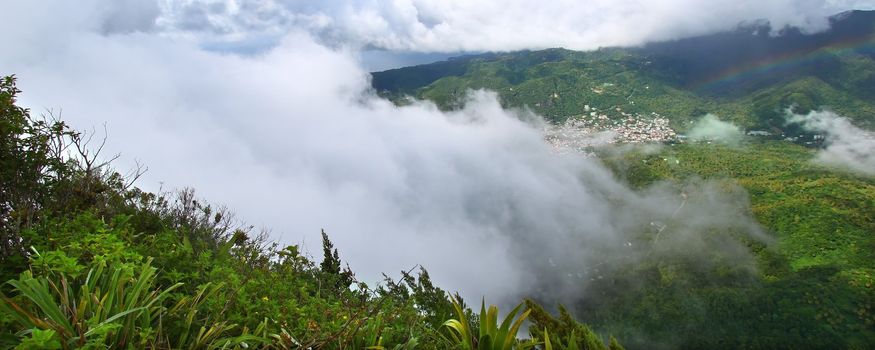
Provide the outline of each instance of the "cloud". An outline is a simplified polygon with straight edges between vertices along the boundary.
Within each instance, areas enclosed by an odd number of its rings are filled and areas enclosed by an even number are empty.
[[[105,12],[101,26],[102,31],[107,34],[120,33],[127,33],[141,31],[150,31],[154,29],[158,18],[161,13],[161,9],[158,3],[153,1],[131,0],[116,0],[108,3],[108,6],[103,9]]]
[[[719,120],[718,117],[712,114],[707,114],[697,121],[693,128],[687,133],[687,137],[693,141],[714,141],[729,144],[737,144],[743,139],[744,134],[739,127],[732,123]]]
[[[139,184],[147,189],[196,187],[200,195],[233,208],[251,224],[271,227],[276,240],[318,247],[319,228],[325,228],[361,279],[373,283],[383,273],[424,265],[440,285],[476,298],[484,294],[496,302],[534,293],[559,297],[579,294],[595,271],[592,267],[657,256],[679,246],[702,256],[723,250],[743,261],[749,261],[746,249],[727,236],[712,234],[726,230],[760,238],[757,226],[749,217],[745,194],[735,187],[695,181],[681,187],[662,185],[636,192],[618,181],[596,159],[553,153],[526,112],[503,110],[492,92],[475,91],[464,109],[446,114],[425,101],[400,108],[375,96],[354,52],[326,47],[307,32],[295,31],[284,35],[277,46],[258,55],[240,56],[205,50],[189,40],[153,30],[106,32],[104,2],[83,2],[54,12],[49,5],[26,3],[6,9],[0,22],[0,42],[4,46],[0,67],[20,77],[21,102],[37,112],[47,107],[63,108],[63,118],[83,130],[105,122],[109,131],[108,153],[121,152],[124,157],[117,166],[124,169],[137,159],[151,168]]]
[[[875,9],[871,1],[787,0],[758,1],[754,0],[674,0],[640,1],[593,0],[584,2],[573,0],[538,2],[526,0],[494,0],[478,1],[456,0],[334,0],[312,1],[281,0],[243,1],[227,0],[163,1],[164,12],[159,21],[165,32],[197,36],[206,40],[233,42],[252,40],[265,43],[265,38],[277,38],[292,30],[304,30],[331,44],[426,52],[497,51],[559,47],[584,50],[607,46],[636,45],[651,41],[673,39],[732,29],[741,22],[763,19],[770,21],[776,30],[791,25],[812,32],[828,28],[826,17],[851,9]]]
[[[801,124],[804,129],[811,132],[822,133],[824,137],[824,148],[818,153],[817,161],[825,165],[842,168],[868,175],[875,175],[875,136],[872,132],[861,129],[855,126],[847,119],[829,111],[813,111],[806,115],[788,115],[788,122]]]

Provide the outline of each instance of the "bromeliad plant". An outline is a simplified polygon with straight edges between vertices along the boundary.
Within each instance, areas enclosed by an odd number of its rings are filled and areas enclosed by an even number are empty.
[[[481,304],[481,310],[479,316],[479,328],[475,332],[463,306],[456,298],[451,298],[457,318],[448,320],[443,325],[449,329],[450,341],[456,348],[464,350],[503,350],[526,349],[534,347],[537,343],[532,341],[524,342],[519,341],[516,337],[519,329],[530,313],[529,309],[517,316],[524,304],[517,305],[504,319],[499,326],[498,321],[498,308],[494,305],[490,305],[487,310],[485,306],[485,299]]]
[[[220,347],[235,348],[266,342],[266,336],[255,336],[245,329],[238,337],[225,337],[226,333],[237,326],[220,322],[207,326],[197,325],[196,313],[205,291],[212,290],[209,286],[204,287],[196,298],[184,298],[167,308],[169,294],[183,284],[179,283],[163,289],[154,287],[156,271],[149,260],[135,268],[117,267],[108,269],[99,264],[83,276],[75,277],[62,273],[34,274],[30,271],[23,272],[19,279],[7,281],[16,297],[0,295],[0,311],[12,317],[22,330],[19,334],[25,343],[55,344],[61,349],[100,348],[216,348]],[[185,327],[170,332],[165,328],[171,319],[181,319]],[[262,325],[253,334],[265,333]]]
[[[100,344],[121,347],[155,345],[144,342],[157,339],[155,332],[160,330],[160,317],[167,311],[163,304],[170,292],[182,285],[177,284],[163,290],[153,289],[156,270],[148,261],[131,274],[128,269],[116,268],[108,270],[99,265],[82,277],[70,277],[66,274],[59,273],[49,277],[33,275],[32,271],[25,271],[19,279],[7,282],[18,295],[17,299],[3,296],[0,309],[13,317],[24,330],[21,334],[34,334],[40,330],[52,330],[57,337],[62,348],[96,347]]]

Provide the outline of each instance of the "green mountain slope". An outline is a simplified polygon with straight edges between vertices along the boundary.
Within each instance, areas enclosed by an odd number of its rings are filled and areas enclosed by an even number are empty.
[[[679,144],[652,154],[633,152],[618,154],[605,153],[602,158],[633,186],[643,186],[659,181],[679,181],[700,177],[738,183],[748,191],[754,215],[774,241],[768,244],[748,243],[757,260],[755,280],[740,278],[732,273],[733,263],[720,265],[720,252],[714,253],[716,267],[703,268],[701,261],[688,261],[682,251],[675,256],[624,267],[603,283],[596,284],[576,304],[579,317],[624,340],[629,348],[869,348],[875,341],[875,206],[875,179],[834,171],[811,162],[816,150],[781,141],[762,141],[739,147],[701,144]]]
[[[503,104],[509,107],[527,107],[554,122],[561,122],[570,117],[584,114],[586,105],[609,112],[618,107],[629,113],[657,113],[669,117],[673,127],[683,131],[690,122],[707,113],[712,113],[750,129],[784,128],[783,110],[794,105],[800,114],[812,109],[831,108],[866,127],[875,127],[875,57],[873,53],[875,12],[853,12],[833,19],[834,30],[822,34],[806,35],[790,30],[778,37],[767,36],[770,29],[767,25],[741,28],[734,32],[634,48],[611,48],[590,52],[577,52],[560,49],[468,56],[437,63],[373,73],[373,85],[378,92],[400,102],[405,95],[431,100],[444,109],[459,108],[468,89],[488,89],[498,93]]]
[[[727,348],[872,348],[875,338],[875,179],[817,165],[814,149],[782,141],[750,140],[735,147],[699,143],[667,145],[656,152],[598,152],[603,161],[631,185],[642,188],[661,181],[676,184],[699,178],[741,185],[748,192],[752,212],[773,242],[747,242],[756,263],[751,274],[716,250],[706,264],[684,251],[614,267],[600,283],[587,284],[571,306],[576,315],[602,333],[616,335],[630,348]],[[403,104],[405,95],[430,100],[445,109],[461,108],[468,89],[495,90],[504,106],[528,108],[556,123],[594,111],[617,119],[625,113],[666,116],[675,130],[686,132],[697,119],[709,112],[749,130],[766,130],[795,136],[803,131],[785,122],[787,107],[798,113],[830,108],[864,128],[875,130],[875,12],[857,12],[834,16],[832,31],[811,35],[785,28],[780,36],[772,36],[766,23],[740,27],[737,31],[631,48],[608,48],[586,53],[555,49],[460,57],[437,65],[425,65],[373,73],[373,86],[379,93]],[[635,246],[652,245],[652,237],[645,235]],[[419,84],[398,85],[393,82],[405,77]]]

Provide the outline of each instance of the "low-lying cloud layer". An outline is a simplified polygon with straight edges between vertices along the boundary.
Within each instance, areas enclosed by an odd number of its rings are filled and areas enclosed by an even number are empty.
[[[572,0],[541,2],[525,0],[476,1],[454,0],[285,1],[281,0],[251,1],[204,0],[165,2],[163,14],[158,21],[166,31],[192,33],[221,42],[269,41],[284,34],[291,28],[303,29],[315,34],[325,42],[375,47],[393,50],[436,51],[497,51],[555,47],[574,49],[593,49],[603,46],[636,45],[655,40],[665,40],[731,29],[741,22],[766,19],[777,29],[795,25],[811,32],[828,28],[826,17],[851,8],[873,8],[872,1],[788,0],[755,1],[751,0],[674,0],[640,1],[595,0],[583,2]]]
[[[252,224],[272,227],[276,240],[318,246],[319,228],[326,228],[342,255],[365,282],[375,282],[381,275],[423,264],[441,286],[476,297],[485,294],[494,301],[533,293],[558,297],[579,294],[586,283],[616,261],[658,256],[675,248],[703,256],[719,250],[739,259],[747,257],[746,249],[727,236],[714,233],[727,230],[743,236],[757,236],[759,231],[747,214],[746,194],[731,187],[696,181],[681,188],[664,185],[636,192],[619,182],[596,160],[575,155],[557,155],[545,144],[541,132],[527,122],[534,116],[502,109],[491,92],[475,92],[464,110],[445,114],[426,102],[399,108],[369,92],[368,74],[359,67],[354,53],[327,48],[305,31],[283,35],[278,47],[256,56],[218,54],[186,41],[151,32],[106,29],[125,27],[112,21],[119,11],[106,11],[116,3],[83,2],[51,4],[27,2],[0,14],[0,68],[20,78],[21,102],[39,112],[45,107],[61,107],[72,126],[86,128],[106,123],[110,135],[106,150],[124,154],[120,169],[138,159],[151,169],[139,184],[150,190],[194,186],[209,200],[229,205]]]
[[[788,118],[789,122],[801,124],[806,130],[823,134],[825,147],[819,152],[817,158],[818,162],[830,166],[846,169],[868,175],[875,175],[875,133],[861,129],[855,126],[847,119],[829,111],[813,111],[806,115],[793,115]]]
[[[713,114],[707,114],[697,121],[693,127],[687,134],[688,138],[693,141],[713,141],[732,145],[737,144],[743,139],[744,133],[741,128],[730,122],[723,121]]]

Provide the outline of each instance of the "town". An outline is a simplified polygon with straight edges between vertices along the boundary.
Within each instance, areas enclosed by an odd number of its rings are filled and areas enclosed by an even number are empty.
[[[544,128],[545,139],[557,153],[566,153],[570,152],[587,153],[591,148],[616,143],[654,143],[677,142],[681,137],[669,125],[669,119],[655,112],[648,115],[626,113],[619,106],[613,109],[620,115],[610,116],[586,105],[584,109],[588,114],[570,117],[562,125],[551,125]]]

